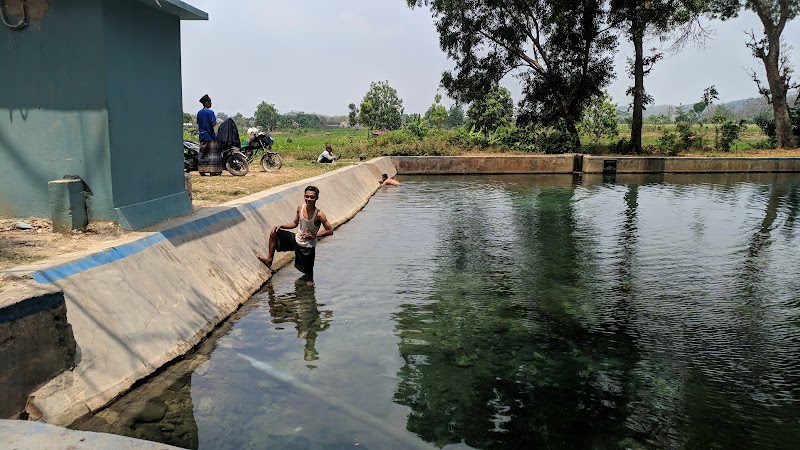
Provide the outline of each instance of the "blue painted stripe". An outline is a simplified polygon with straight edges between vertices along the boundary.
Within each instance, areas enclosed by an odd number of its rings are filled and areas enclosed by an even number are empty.
[[[78,260],[54,267],[34,272],[31,278],[40,283],[45,284],[64,279],[81,272],[117,261],[142,251],[164,240],[173,239],[185,235],[202,231],[214,225],[235,220],[242,217],[241,210],[233,207],[203,218],[197,219],[138,240],[91,255]],[[282,191],[240,206],[247,211],[254,211],[267,204],[282,199],[285,195]]]

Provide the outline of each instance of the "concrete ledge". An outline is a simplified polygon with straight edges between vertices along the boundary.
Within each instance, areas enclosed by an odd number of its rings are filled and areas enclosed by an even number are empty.
[[[560,155],[487,156],[426,157],[390,157],[399,174],[492,174],[549,173],[553,174],[564,173],[573,173],[576,168],[576,154],[564,154]]]
[[[604,173],[604,161],[615,161],[616,167],[616,173],[734,173],[757,172],[800,172],[800,158],[783,157],[769,158],[757,158],[715,157],[711,158],[699,157],[619,157],[597,156],[583,156],[582,172],[587,173]]]
[[[48,424],[25,421],[11,420],[0,420],[0,448],[38,450],[63,449],[92,449],[145,450],[178,449],[169,445],[121,436],[111,434],[71,430]]]
[[[75,363],[76,345],[71,328],[67,321],[65,300],[62,292],[53,286],[44,286],[29,282],[14,283],[3,293],[0,302],[0,391],[0,418],[17,418],[24,409],[30,393],[63,371],[68,369]]]
[[[381,172],[394,176],[396,171],[389,158],[379,158],[361,164],[347,166],[327,174],[278,187],[212,208],[191,217],[172,220],[132,241],[55,266],[37,265],[14,269],[15,276],[25,275],[26,269],[36,281],[49,284],[63,291],[69,317],[80,352],[80,360],[73,371],[65,371],[32,394],[28,405],[47,422],[66,426],[85,414],[100,408],[163,365],[188,351],[253,294],[269,277],[269,270],[255,258],[254,252],[267,252],[266,233],[272,226],[292,220],[306,185],[313,184],[321,190],[318,204],[336,227],[361,210],[378,187]],[[290,254],[276,254],[276,267],[289,262]]]

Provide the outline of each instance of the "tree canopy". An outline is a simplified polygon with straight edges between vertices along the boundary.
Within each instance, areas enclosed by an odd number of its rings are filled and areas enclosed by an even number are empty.
[[[402,100],[397,96],[397,91],[388,84],[388,81],[381,81],[377,82],[372,82],[360,105],[360,110],[358,120],[361,123],[372,129],[378,129],[395,130],[401,128],[403,112]]]
[[[440,104],[441,100],[441,95],[437,93],[434,98],[434,102],[429,108],[425,114],[424,118],[433,126],[437,128],[442,127],[448,116],[448,111],[444,106]]]
[[[634,82],[627,92],[632,97],[631,146],[636,153],[642,150],[642,135],[643,113],[646,105],[652,102],[652,97],[647,94],[644,87],[644,77],[649,74],[656,62],[664,56],[653,48],[649,55],[645,55],[644,40],[648,37],[657,37],[663,41],[672,34],[675,42],[674,48],[681,48],[686,42],[696,38],[702,40],[705,35],[705,30],[694,26],[699,16],[708,10],[708,0],[610,0],[612,22],[633,45],[634,55],[630,62],[630,74]]]
[[[467,112],[467,127],[470,128],[474,127],[476,131],[480,131],[487,136],[493,132],[499,127],[512,125],[514,120],[514,105],[510,92],[507,88],[494,84],[490,89],[486,95],[472,102]]]
[[[585,105],[590,99],[599,95],[612,78],[612,60],[610,52],[616,45],[615,36],[607,26],[608,16],[607,3],[587,0],[477,0],[463,1],[441,0],[406,0],[410,7],[427,6],[433,15],[443,51],[456,63],[456,69],[443,73],[442,84],[449,96],[459,102],[468,103],[482,98],[490,88],[510,73],[519,78],[523,87],[517,120],[521,125],[536,124],[555,127],[569,133],[574,147],[579,145],[576,125],[580,120]]]
[[[763,26],[763,37],[757,38],[755,32],[751,30],[748,34],[750,39],[746,45],[759,60],[763,63],[767,78],[767,86],[763,86],[757,74],[753,72],[752,77],[760,92],[772,105],[775,122],[777,143],[780,148],[793,148],[798,145],[794,134],[790,110],[787,100],[787,94],[790,89],[796,87],[791,80],[792,68],[785,53],[782,55],[782,34],[788,21],[794,19],[800,12],[800,0],[712,0],[712,9],[724,20],[737,16],[742,9],[747,9],[756,13]]]
[[[278,112],[274,105],[262,101],[256,108],[255,117],[257,125],[263,127],[267,131],[271,131],[275,129],[278,118]]]

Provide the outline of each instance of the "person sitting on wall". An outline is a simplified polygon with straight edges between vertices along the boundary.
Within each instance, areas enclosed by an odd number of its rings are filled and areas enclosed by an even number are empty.
[[[317,159],[317,163],[332,163],[340,158],[339,154],[335,156],[331,145],[327,144],[324,151],[321,153]]]
[[[389,176],[385,173],[383,174],[382,175],[382,179],[378,182],[382,185],[387,186],[396,186],[400,185],[400,182],[394,179],[390,178],[387,177]]]

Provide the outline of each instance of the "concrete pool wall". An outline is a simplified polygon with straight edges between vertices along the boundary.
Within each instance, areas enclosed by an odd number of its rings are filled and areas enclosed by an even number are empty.
[[[267,190],[217,207],[208,208],[193,216],[164,223],[155,231],[139,233],[128,241],[96,253],[52,260],[4,272],[17,277],[28,276],[35,281],[63,292],[68,322],[77,347],[73,371],[61,364],[61,373],[48,380],[12,379],[0,388],[0,392],[14,390],[14,398],[0,398],[0,413],[13,419],[21,414],[19,398],[28,399],[26,410],[30,418],[60,425],[68,425],[78,418],[107,404],[138,381],[189,350],[258,290],[269,277],[269,270],[255,258],[255,251],[267,252],[266,233],[272,226],[292,221],[306,185],[313,184],[320,188],[319,206],[335,226],[345,222],[363,207],[378,188],[381,173],[395,175],[396,171],[389,158],[381,158],[360,164],[347,166],[324,175]],[[38,298],[8,299],[5,291],[0,310],[0,335],[11,335],[25,315],[11,309],[13,305],[40,303]],[[50,339],[51,345],[35,346],[18,336],[13,341],[1,342],[0,346],[13,346],[16,354],[28,354],[33,358],[51,358],[48,352],[61,345],[56,338]],[[9,359],[2,361],[3,370],[24,369],[22,362]],[[53,325],[39,321],[32,325],[31,334],[44,333]],[[274,266],[278,267],[291,259],[288,253],[279,253]]]
[[[63,293],[66,309],[66,323],[58,302],[50,302],[59,332],[51,336],[53,322],[31,319],[29,333],[46,337],[43,342],[16,337],[12,328],[28,317],[19,311],[43,312],[36,295],[24,298],[26,290],[14,291],[0,299],[0,364],[21,374],[27,370],[21,360],[7,360],[3,345],[15,355],[26,354],[29,360],[57,359],[55,374],[47,371],[45,378],[17,377],[11,381],[0,379],[0,391],[15,390],[13,402],[0,395],[0,417],[17,417],[22,409],[21,399],[28,399],[26,410],[30,418],[66,426],[85,414],[99,409],[168,362],[186,353],[243,303],[270,277],[269,272],[254,256],[255,251],[266,252],[265,232],[272,226],[291,221],[306,185],[313,184],[321,189],[319,205],[336,227],[356,214],[376,191],[380,174],[492,174],[515,173],[546,174],[602,173],[609,160],[615,160],[617,173],[653,173],[644,171],[677,167],[675,162],[649,162],[644,158],[612,158],[572,155],[446,157],[384,157],[342,168],[317,177],[270,189],[184,218],[172,220],[98,252],[59,257],[36,264],[0,272],[12,276],[33,278],[26,283],[47,287],[49,293]],[[743,172],[750,158],[694,158],[679,170],[688,172],[693,162],[697,172]],[[766,158],[749,162],[755,173],[771,167],[780,172],[800,172],[800,158]],[[275,267],[288,263],[291,255],[279,254]],[[68,349],[74,335],[73,350]],[[30,308],[19,308],[27,302]]]

